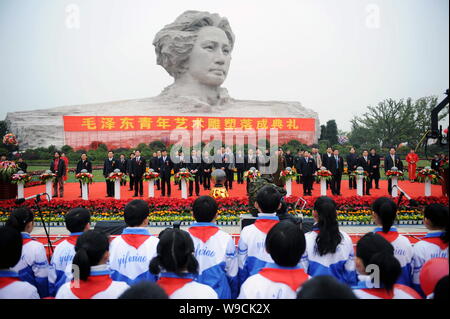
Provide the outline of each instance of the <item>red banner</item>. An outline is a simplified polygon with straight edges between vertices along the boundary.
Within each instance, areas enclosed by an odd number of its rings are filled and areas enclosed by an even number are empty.
[[[195,128],[224,130],[231,129],[255,129],[269,129],[274,128],[283,131],[315,131],[315,119],[311,118],[263,118],[211,117],[179,116],[64,116],[64,132],[71,132],[108,131],[154,131],[184,129],[191,130]]]

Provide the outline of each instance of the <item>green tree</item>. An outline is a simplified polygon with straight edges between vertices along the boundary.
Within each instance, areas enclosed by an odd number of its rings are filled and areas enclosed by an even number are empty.
[[[324,125],[322,125],[320,126],[321,130],[319,141],[325,140],[327,139],[327,135],[326,126]]]
[[[338,130],[337,125],[335,120],[328,120],[326,124],[326,129],[325,134],[326,138],[324,139],[327,139],[331,145],[335,145],[338,144]]]

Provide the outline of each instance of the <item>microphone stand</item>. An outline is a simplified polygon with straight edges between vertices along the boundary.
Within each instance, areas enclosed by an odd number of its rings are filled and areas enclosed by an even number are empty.
[[[42,214],[41,208],[39,204],[41,201],[40,195],[37,195],[35,199],[35,205],[42,222],[43,226],[47,239],[51,254],[53,254],[53,248],[48,231],[46,226],[45,221]],[[49,197],[47,193],[48,199]]]

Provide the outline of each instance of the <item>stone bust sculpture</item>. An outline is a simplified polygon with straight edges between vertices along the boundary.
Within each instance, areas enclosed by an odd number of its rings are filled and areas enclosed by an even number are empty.
[[[198,99],[199,103],[206,103],[210,105],[222,105],[229,101],[227,90],[221,87],[227,76],[231,60],[231,55],[235,38],[227,19],[207,12],[187,11],[181,15],[172,23],[166,26],[157,33],[153,42],[157,59],[157,64],[162,66],[174,79],[174,83],[162,91],[161,96],[186,97]]]
[[[155,36],[153,42],[155,49],[157,64],[161,66],[174,78],[174,82],[163,90],[158,96],[145,98],[80,105],[63,106],[46,109],[8,113],[6,119],[9,130],[19,136],[22,147],[35,147],[53,145],[60,147],[66,144],[64,128],[63,116],[191,116],[222,117],[297,118],[315,118],[315,132],[290,131],[285,133],[285,139],[302,138],[310,143],[317,142],[320,130],[317,112],[302,106],[300,102],[237,100],[230,97],[227,90],[222,86],[228,75],[235,38],[234,34],[227,19],[214,13],[195,11],[185,11],[171,23],[163,27]],[[161,133],[149,131],[145,139],[162,139]]]

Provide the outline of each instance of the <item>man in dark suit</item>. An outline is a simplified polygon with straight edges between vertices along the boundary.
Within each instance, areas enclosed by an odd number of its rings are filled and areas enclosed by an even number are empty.
[[[129,191],[133,191],[134,185],[134,178],[132,177],[131,170],[132,161],[135,157],[135,155],[134,150],[130,155],[128,160],[127,163],[127,172],[130,179],[129,186]]]
[[[64,192],[64,177],[66,174],[66,166],[64,160],[61,159],[61,153],[58,151],[54,153],[54,159],[50,164],[50,169],[52,173],[56,174],[56,177],[53,182],[53,196],[51,197],[58,197],[58,188],[59,190],[59,197],[63,198]]]
[[[76,169],[76,174],[80,174],[83,169],[87,171],[88,173],[92,173],[92,163],[87,159],[87,155],[86,153],[82,153],[81,155],[81,159],[78,161]],[[80,193],[81,195],[78,197],[82,197],[82,184],[80,180],[79,182],[80,186]],[[88,186],[88,193],[89,191],[89,184]]]
[[[178,153],[178,154],[176,157],[177,161],[173,164],[174,174],[178,173],[179,172],[181,168],[186,168],[186,162],[184,153],[183,153],[181,149]],[[176,185],[178,184],[178,187],[180,191],[181,189],[181,182],[174,181],[175,186]],[[189,157],[189,154],[188,155]]]
[[[342,175],[343,174],[344,162],[343,158],[339,155],[339,150],[335,149],[332,156],[328,158],[328,170],[330,170],[333,175],[330,183],[330,187],[333,195],[341,195],[340,191]]]
[[[103,175],[105,179],[117,168],[115,159],[114,158],[114,154],[113,150],[108,152],[108,156],[109,157],[104,160],[103,171]],[[114,182],[113,182],[106,180],[107,196],[105,197],[114,197]]]
[[[190,197],[193,195],[194,187],[194,183],[195,185],[195,192],[196,196],[199,196],[200,188],[200,177],[199,179],[201,164],[201,159],[197,157],[197,153],[196,150],[192,150],[190,158],[188,163],[186,163],[186,168],[193,176],[194,174],[194,181],[189,181],[189,195]]]
[[[159,166],[161,155],[161,151],[158,150],[156,153],[156,155],[153,159],[152,157],[152,167],[151,167],[155,172],[159,172]],[[155,183],[157,187],[157,190],[160,190],[160,179],[157,179]]]
[[[392,146],[389,151],[389,154],[385,156],[384,162],[384,166],[385,172],[392,169],[392,167],[397,167],[397,169],[403,171],[403,164],[399,156],[396,155],[396,149]],[[392,180],[388,178],[388,191],[392,196]]]
[[[290,150],[288,149],[284,155],[285,159],[286,167],[290,167],[293,168],[294,162],[294,157],[292,155]]]
[[[300,174],[301,168],[301,162],[303,161],[304,151],[299,150],[297,154],[294,158],[293,161],[293,165],[296,171]],[[302,178],[299,174],[296,179],[296,183],[299,184],[302,182]]]
[[[141,155],[140,150],[136,150],[135,153],[135,157],[132,161],[131,170],[132,175],[134,178],[134,189],[135,193],[133,197],[143,196],[143,182],[142,177],[146,170],[146,160]]]
[[[356,152],[354,147],[351,147],[350,151],[346,158],[347,165],[348,169],[349,177],[349,189],[356,189],[356,179],[352,178],[350,178],[350,174],[356,170],[358,163],[358,156],[354,153]]]
[[[322,155],[322,166],[330,170],[329,165],[330,167],[329,161],[330,159],[333,155],[333,151],[331,147],[328,147],[326,153]],[[327,181],[326,183],[327,185],[327,189],[330,187],[331,181]]]
[[[21,170],[25,173],[27,173],[27,169],[28,165],[27,164],[23,159],[22,157],[19,157],[17,165],[19,169],[20,170]]]
[[[161,180],[161,195],[164,196],[166,195],[166,186],[167,188],[167,196],[170,197],[171,195],[171,184],[170,186],[171,170],[173,169],[174,165],[172,161],[168,155],[166,150],[164,150],[163,149],[161,159],[160,157],[158,167],[159,171]]]
[[[370,178],[372,174],[372,164],[367,150],[363,150],[362,157],[358,158],[357,165],[361,167],[369,174],[369,178],[364,180],[363,181],[363,194],[368,195],[372,195],[370,194],[371,184],[371,180]]]
[[[380,155],[377,154],[375,148],[371,148],[370,150],[369,159],[371,163],[371,173],[372,171],[371,179],[370,184],[371,182],[371,189],[373,186],[372,181],[375,181],[375,188],[379,190],[380,170]]]
[[[126,175],[128,171],[128,161],[125,157],[125,154],[120,154],[120,157],[118,161],[117,162],[117,168],[121,170],[120,171]],[[126,186],[126,179],[122,179],[120,183],[121,186]]]
[[[204,152],[201,163],[201,169],[203,177],[203,189],[205,190],[209,190],[211,189],[210,185],[211,181],[211,176],[213,164],[213,159],[210,155],[208,151],[204,151]]]
[[[304,151],[303,157],[300,161],[299,165],[299,169],[300,169],[298,173],[302,175],[303,184],[304,196],[312,196],[313,177],[316,170],[316,165],[314,160],[311,156],[311,155],[308,151]]]
[[[237,171],[237,182],[238,184],[242,184],[244,183],[243,174],[244,176],[246,158],[244,154],[243,155],[242,150],[238,150],[236,156],[235,162],[235,166]]]

